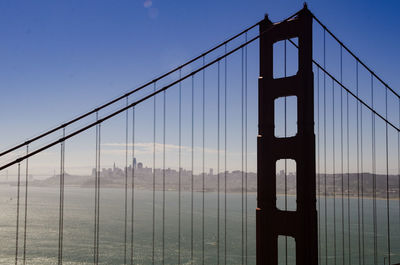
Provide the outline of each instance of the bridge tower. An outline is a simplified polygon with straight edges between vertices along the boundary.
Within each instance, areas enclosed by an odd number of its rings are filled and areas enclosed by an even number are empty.
[[[278,265],[278,235],[294,237],[296,248],[296,265],[318,265],[316,190],[315,149],[314,118],[314,96],[312,62],[312,16],[306,5],[294,18],[281,23],[274,24],[266,17],[260,25],[260,66],[259,89],[259,112],[258,159],[257,163],[258,175],[257,216],[257,265]],[[284,211],[277,208],[276,183],[276,162],[280,159],[292,159],[296,161],[297,205],[295,211]],[[273,79],[273,44],[279,41],[298,37],[298,72],[295,76]],[[274,104],[275,98],[297,96],[297,133],[294,137],[280,138],[275,137]]]

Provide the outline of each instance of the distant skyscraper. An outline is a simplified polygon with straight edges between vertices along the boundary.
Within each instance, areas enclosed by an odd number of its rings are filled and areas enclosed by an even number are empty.
[[[137,163],[136,158],[133,158],[133,168],[136,168]]]

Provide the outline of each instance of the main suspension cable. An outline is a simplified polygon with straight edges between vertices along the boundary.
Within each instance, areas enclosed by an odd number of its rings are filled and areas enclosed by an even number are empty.
[[[204,69],[209,67],[214,64],[220,61],[244,47],[248,45],[258,39],[263,35],[269,32],[270,28],[269,28],[246,42],[240,45],[221,56],[213,60],[201,67],[187,74],[178,80],[174,81],[158,90],[153,92],[130,104],[126,107],[121,108],[102,118],[90,124],[67,135],[63,138],[54,141],[34,151],[11,162],[0,167],[0,171],[8,167],[24,160],[27,158],[37,154],[63,141],[81,133],[96,125],[105,121],[123,112],[128,108],[130,108],[143,102],[166,90],[184,80],[198,73]],[[400,131],[398,128],[391,124],[396,130]],[[293,14],[290,18],[294,16]],[[330,76],[328,72],[327,75]],[[382,117],[377,114],[377,116]]]
[[[386,83],[373,71],[362,61],[342,42],[319,20],[315,15],[311,13],[315,21],[319,24],[320,24],[323,29],[327,32],[338,42],[340,46],[346,50],[355,60],[359,63],[374,77],[378,80],[393,93],[396,97],[400,99],[400,95],[396,92]]]
[[[314,64],[329,77],[334,80],[336,84],[337,84],[343,89],[350,95],[358,101],[374,114],[375,116],[379,118],[390,126],[398,132],[400,132],[400,126],[398,127],[388,120],[383,116],[377,112],[374,108],[369,105],[363,100],[359,98],[348,88],[341,82],[331,74],[320,64],[314,60],[313,59],[313,64]],[[299,49],[298,45],[291,40],[287,40],[294,46]],[[0,170],[2,169],[1,167]]]
[[[168,72],[142,85],[137,88],[130,91],[90,111],[58,126],[42,134],[27,140],[25,142],[8,149],[0,153],[0,157],[18,149],[42,138],[57,131],[70,125],[88,116],[96,113],[102,109],[107,107],[135,93],[145,88],[170,75],[179,70],[181,70],[185,67],[205,56],[214,51],[224,46],[228,43],[241,36],[260,24],[263,21],[259,21],[235,35],[231,37],[196,57],[174,68]],[[286,19],[287,20],[297,15],[298,12],[291,16]]]

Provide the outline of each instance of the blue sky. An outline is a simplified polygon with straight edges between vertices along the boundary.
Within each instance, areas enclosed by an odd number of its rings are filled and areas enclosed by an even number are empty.
[[[302,8],[303,1],[252,1],[244,0],[222,1],[163,1],[159,0],[101,1],[11,1],[5,0],[0,2],[0,85],[1,95],[0,114],[2,127],[0,149],[10,146],[82,113],[143,83],[204,51],[263,18],[267,12],[273,21],[280,20]],[[400,82],[397,65],[400,60],[398,45],[400,38],[397,11],[400,5],[398,1],[341,1],[308,1],[309,8],[342,40],[395,90],[400,92]]]

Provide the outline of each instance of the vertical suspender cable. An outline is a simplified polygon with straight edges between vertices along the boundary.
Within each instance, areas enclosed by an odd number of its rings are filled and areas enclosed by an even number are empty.
[[[63,157],[62,164],[62,204],[61,223],[61,253],[60,257],[61,259],[61,263],[62,265],[63,257],[63,238],[64,232],[63,234],[64,226],[64,203],[64,195],[65,187],[64,189],[65,183],[65,140],[63,141],[62,152],[63,154],[62,159]],[[63,137],[65,137],[65,128],[63,128]]]
[[[372,162],[373,184],[373,225],[374,247],[374,265],[377,265],[378,261],[377,260],[377,239],[376,212],[376,162],[375,157],[376,159],[375,140],[375,117],[373,112],[371,112],[372,126]],[[374,109],[374,96],[373,77],[371,73],[371,93],[372,109]]]
[[[244,138],[244,100],[244,51],[242,47],[241,52],[241,105],[241,216],[241,250],[242,264],[244,264]]]
[[[96,155],[95,184],[95,206],[94,227],[94,254],[93,258],[94,260],[94,264],[98,264],[99,246],[99,218],[100,212],[99,214],[100,207],[99,209],[100,183],[100,135],[101,125],[99,124],[97,125],[96,126]],[[96,120],[98,120],[98,113],[96,113]]]
[[[133,106],[132,109],[132,161],[131,190],[131,254],[130,261],[131,265],[133,265],[134,261],[134,246],[133,248],[134,240],[134,217],[135,203],[134,199],[135,193],[135,181],[134,183],[135,177],[135,171],[136,163],[133,163],[136,161],[135,156],[135,106]]]
[[[388,254],[388,259],[389,265],[391,264],[391,251],[390,230],[390,222],[389,193],[389,160],[388,162],[389,157],[389,153],[388,148],[389,150],[388,143],[388,124],[387,122],[385,123],[386,127],[386,177],[386,198],[387,218],[387,238],[388,250],[387,248]],[[385,104],[386,116],[386,120],[388,120],[388,104],[387,93],[388,89],[386,85],[385,88]]]
[[[203,69],[203,73],[202,78],[203,78],[202,91],[202,264],[204,265],[204,257],[205,235],[205,69]],[[203,67],[205,64],[205,58],[203,55]]]
[[[18,263],[18,251],[19,233],[19,217],[20,199],[20,176],[21,178],[20,171],[20,163],[18,163],[18,170],[17,189],[17,207],[16,226],[16,237],[15,256],[15,265],[19,264]]]
[[[94,182],[95,188],[95,205],[94,224],[94,228],[93,257],[93,263],[96,264],[96,256],[97,238],[97,202],[98,202],[97,198],[98,192],[97,194],[98,186],[98,180],[97,182],[98,176],[98,146],[99,128],[97,124],[96,126],[96,135],[95,154],[95,178]],[[98,120],[98,112],[96,112],[96,120]]]
[[[358,261],[359,265],[361,265],[361,237],[360,232],[361,234],[360,225],[360,173],[359,148],[360,144],[359,143],[359,102],[356,98],[356,132],[357,138],[356,136],[357,150],[357,221],[358,227],[357,225],[358,233]],[[356,62],[356,93],[357,99],[359,96],[359,88],[358,67],[358,62]]]
[[[58,265],[62,264],[61,263],[60,255],[61,249],[61,214],[62,192],[62,176],[61,178],[62,172],[62,166],[63,160],[62,155],[63,157],[62,148],[63,143],[61,141],[60,156],[60,164],[59,183],[59,208],[58,231]]]
[[[62,219],[61,228],[61,264],[63,260],[63,239],[64,231],[63,233],[64,227],[64,195],[65,187],[64,189],[65,183],[65,146],[66,144],[64,139],[63,146],[63,158],[62,183],[62,216],[61,221]],[[63,128],[63,137],[65,137],[65,128]]]
[[[217,76],[218,74],[217,81],[217,264],[220,264],[220,61],[218,61],[217,66]]]
[[[127,264],[126,257],[127,259],[127,224],[128,214],[127,216],[128,202],[127,198],[128,196],[128,127],[129,109],[126,110],[125,131],[125,181],[125,194],[124,201],[124,264]],[[126,106],[128,106],[128,97],[126,97]]]
[[[152,264],[155,264],[155,188],[156,184],[155,165],[155,156],[156,136],[156,95],[152,98],[154,99],[153,104],[153,184],[152,205]],[[156,83],[154,83],[154,91],[156,91]]]
[[[27,215],[28,211],[27,206],[28,208],[28,175],[29,171],[28,157],[26,160],[25,185],[25,199],[24,218],[24,234],[23,253],[23,264],[25,265],[26,263],[26,247],[27,229]],[[30,153],[29,152],[29,145],[27,145],[26,148],[26,154]]]
[[[182,264],[181,263],[181,172],[182,174],[181,166],[181,148],[182,142],[181,143],[181,138],[182,110],[182,82],[179,82],[179,129],[178,127],[179,131],[178,133],[179,137],[179,153],[178,162],[179,166],[178,177],[178,207],[178,265]],[[179,69],[179,77],[181,80],[181,69]]]
[[[328,244],[327,223],[327,175],[326,146],[326,75],[324,71],[323,82],[324,96],[323,100],[324,118],[323,117],[324,123],[324,176],[324,208],[325,206],[324,212],[324,216],[325,242],[325,264],[327,265],[328,263]],[[325,30],[324,28],[323,43],[323,58],[324,68],[326,71],[326,37]]]
[[[364,218],[364,182],[363,155],[363,106],[361,103],[360,108],[360,157],[361,161],[360,165],[361,171],[361,230],[362,240],[361,244],[362,254],[362,264],[365,265],[365,239]]]
[[[332,139],[333,137],[332,142],[333,143],[332,148],[332,159],[333,167],[332,171],[333,183],[333,229],[334,233],[333,237],[334,245],[334,264],[336,265],[337,261],[336,242],[336,189],[335,158],[335,100],[334,85],[334,81],[332,78]]]
[[[228,264],[227,263],[227,61],[227,57],[225,57],[224,74],[224,107],[224,265]],[[225,54],[227,54],[227,46],[225,43]]]
[[[317,68],[317,121],[317,156],[318,159],[317,164],[317,172],[318,170],[317,179],[318,184],[317,182],[318,188],[317,186],[318,206],[318,256],[319,264],[323,264],[321,262],[321,210],[320,183],[321,177],[320,162],[321,158],[320,153],[320,104],[320,77],[319,68]]]
[[[361,184],[361,255],[360,260],[362,260],[361,264],[365,265],[365,259],[364,244],[365,240],[364,223],[364,183],[363,162],[363,124],[362,109],[363,105],[361,103],[360,106],[360,154],[360,158]],[[358,96],[359,79],[358,76],[358,61],[357,63],[356,73],[357,75],[357,98]],[[360,193],[358,195],[360,198]],[[360,228],[359,230],[359,235],[360,233]],[[357,104],[358,106],[358,102],[357,100]],[[358,110],[357,113],[358,115]],[[360,215],[359,218],[360,220]]]
[[[62,264],[62,260],[63,254],[62,256],[63,244],[63,221],[64,213],[63,215],[64,201],[64,172],[65,164],[64,166],[65,160],[65,141],[63,141],[62,143],[61,141],[60,160],[60,174],[59,176],[60,180],[59,186],[60,192],[59,197],[60,195],[59,202],[59,222],[58,253],[58,265]],[[63,128],[63,137],[65,137],[65,128]]]
[[[287,211],[287,159],[284,159],[284,183],[285,187],[284,188],[285,196],[284,201],[285,199],[285,211]],[[286,139],[287,135],[287,97],[284,97],[284,136]],[[287,77],[287,42],[288,41],[284,40],[284,77]],[[285,236],[285,264],[287,265],[288,263],[288,245],[287,236]]]
[[[398,216],[399,232],[400,230],[400,132],[397,133],[398,139],[398,152],[397,156],[398,162],[398,182]],[[398,101],[399,124],[399,128],[400,126],[400,98]]]
[[[100,182],[101,174],[100,170],[101,146],[101,122],[98,126],[98,162],[97,166],[98,166],[97,170],[98,174],[97,183],[97,227],[97,235],[96,258],[96,264],[98,264],[99,260],[99,246],[100,238],[99,240],[100,222],[100,187],[101,189]]]
[[[191,125],[191,253],[191,263],[192,265],[194,261],[193,258],[193,245],[194,239],[193,228],[194,218],[193,214],[194,208],[194,75],[192,75],[192,82],[191,86],[192,90],[191,97],[191,108],[192,106],[191,113],[192,118],[191,120],[192,124]]]
[[[164,89],[163,96],[163,185],[163,189],[162,193],[163,199],[162,220],[162,264],[166,263],[165,262],[165,158],[166,150],[165,152],[166,136],[166,92]]]
[[[248,190],[247,186],[248,182],[247,165],[247,131],[248,133],[247,126],[247,94],[248,90],[247,83],[247,44],[245,47],[245,89],[245,93],[244,91],[245,97],[245,130],[244,134],[245,138],[245,264],[247,265],[248,261],[248,234],[247,230],[248,218],[248,204],[247,195],[248,197],[247,190]],[[247,31],[245,34],[245,40],[247,43]]]
[[[398,162],[398,182],[398,216],[399,232],[400,230],[400,132],[397,133],[398,139],[398,152],[397,156]],[[399,128],[400,126],[400,98],[398,101],[398,105],[399,121]]]
[[[346,120],[347,126],[346,124],[347,134],[347,205],[348,225],[348,253],[349,265],[351,265],[351,228],[350,203],[350,147],[349,126],[349,92],[347,92],[346,95]]]
[[[341,129],[340,127],[341,135],[341,207],[342,237],[342,264],[344,265],[345,263],[345,235],[344,231],[345,226],[344,217],[344,161],[343,154],[344,156],[343,141],[343,93],[343,89],[340,89],[340,117]],[[343,83],[343,69],[342,50],[342,46],[340,46],[340,82]]]

